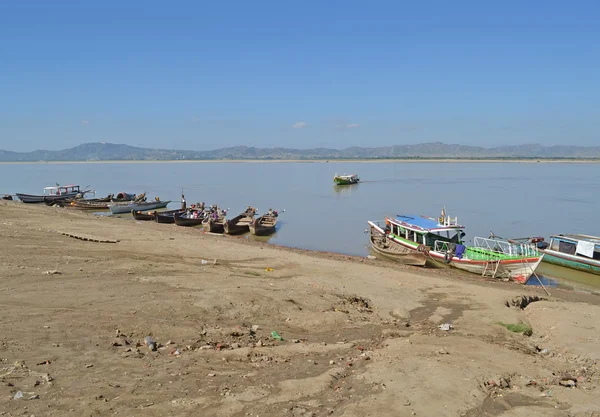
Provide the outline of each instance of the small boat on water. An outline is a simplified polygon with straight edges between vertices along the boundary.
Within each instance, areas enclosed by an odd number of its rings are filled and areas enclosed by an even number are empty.
[[[229,220],[226,220],[224,224],[224,234],[241,234],[249,232],[249,227],[253,220],[256,213],[256,209],[249,206],[244,212],[237,216]]]
[[[204,218],[202,222],[203,229],[207,232],[214,233],[224,233],[224,227],[227,211],[219,209],[215,204],[205,214]]]
[[[166,201],[154,200],[156,201],[143,202],[121,203],[109,203],[108,206],[112,214],[120,214],[129,213],[133,210],[138,211],[147,211],[156,209],[165,208],[172,201],[168,200]]]
[[[278,215],[279,215],[278,211],[274,211],[270,209],[267,213],[255,219],[250,223],[249,228],[251,234],[259,236],[266,236],[274,233],[276,228]]]
[[[358,183],[360,180],[358,176],[359,175],[354,174],[348,175],[339,175],[336,173],[334,177],[333,182],[337,185],[349,185]]]
[[[44,187],[44,194],[40,195],[35,195],[19,193],[16,193],[17,197],[24,203],[51,203],[55,201],[59,201],[64,200],[78,196],[83,196],[87,193],[91,193],[91,190],[81,190],[79,185],[68,185],[62,186],[59,185],[55,186]]]
[[[463,226],[458,223],[457,218],[446,217],[444,209],[440,218],[412,215],[401,215],[387,218],[385,229],[379,223],[370,221],[371,231],[371,246],[375,252],[397,260],[412,259],[408,256],[425,257],[427,266],[441,266],[446,265],[483,276],[504,277],[525,283],[536,269],[543,257],[535,245],[527,243],[514,243],[504,239],[475,237],[472,246],[464,245],[462,239],[465,235]]]
[[[171,210],[167,211],[155,211],[154,214],[154,219],[157,223],[168,224],[174,224],[175,222],[174,216],[178,213],[183,212],[180,210]]]
[[[174,216],[174,221],[176,225],[180,226],[189,227],[200,226],[204,220],[205,213],[203,211],[195,210],[188,210],[188,211],[176,213]]]
[[[552,264],[584,272],[600,275],[600,237],[581,234],[559,234],[550,236],[550,243],[540,237],[511,239],[510,241],[517,243],[532,243],[537,245],[539,251],[543,253],[543,262]]]

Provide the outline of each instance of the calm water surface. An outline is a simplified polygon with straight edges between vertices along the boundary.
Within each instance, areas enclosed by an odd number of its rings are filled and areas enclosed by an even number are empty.
[[[269,241],[276,244],[356,255],[367,255],[366,220],[380,220],[399,213],[438,216],[444,205],[449,215],[458,217],[460,223],[466,226],[467,241],[476,236],[487,237],[491,232],[504,237],[543,236],[558,233],[600,234],[600,164],[496,163],[398,163],[319,162],[315,163],[117,163],[83,164],[0,164],[0,193],[41,193],[43,187],[53,183],[91,185],[99,197],[122,191],[139,193],[147,190],[150,198],[172,199],[174,208],[178,206],[182,187],[189,202],[202,201],[230,209],[233,216],[249,205],[257,206],[260,212],[273,208],[286,211],[280,218],[278,231]],[[358,173],[362,182],[352,186],[339,187],[333,186],[332,178],[334,174]]]

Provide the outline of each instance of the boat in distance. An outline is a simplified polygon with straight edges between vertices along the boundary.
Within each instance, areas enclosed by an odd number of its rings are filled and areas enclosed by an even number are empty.
[[[138,211],[145,211],[157,209],[161,208],[165,208],[172,201],[168,200],[166,201],[154,201],[134,203],[126,204],[112,203],[108,205],[109,208],[112,214],[120,214],[129,213],[133,210]]]
[[[335,174],[333,180],[333,182],[337,185],[349,185],[358,183],[360,180],[358,176],[359,175],[354,174],[348,175],[341,175]]]

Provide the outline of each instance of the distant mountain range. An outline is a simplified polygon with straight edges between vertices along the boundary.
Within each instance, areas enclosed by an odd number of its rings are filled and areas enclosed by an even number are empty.
[[[347,159],[389,159],[400,158],[423,159],[431,158],[468,159],[600,159],[600,147],[564,146],[546,146],[534,144],[488,148],[481,147],[439,143],[430,143],[377,147],[351,147],[343,149],[316,148],[312,149],[264,148],[241,146],[205,151],[194,151],[140,148],[127,145],[101,142],[83,144],[72,148],[59,151],[38,150],[31,152],[14,152],[0,150],[0,162],[75,161],[161,161],[184,160],[324,160]]]

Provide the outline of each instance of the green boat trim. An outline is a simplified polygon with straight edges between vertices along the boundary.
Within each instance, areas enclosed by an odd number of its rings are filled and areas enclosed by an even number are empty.
[[[543,262],[559,266],[593,274],[600,275],[600,266],[591,265],[591,264],[572,259],[568,259],[564,257],[559,255],[555,255],[549,251],[545,251]]]
[[[360,180],[358,176],[359,175],[354,174],[350,175],[337,175],[336,173],[333,180],[336,185],[349,185],[358,183]]]

